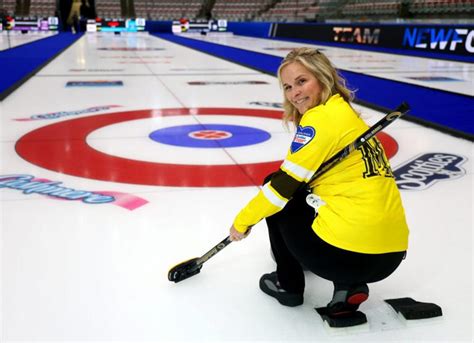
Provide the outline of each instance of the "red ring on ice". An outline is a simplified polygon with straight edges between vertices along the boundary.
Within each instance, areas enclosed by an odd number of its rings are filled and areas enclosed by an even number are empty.
[[[86,139],[89,134],[96,130],[106,126],[127,121],[157,117],[197,115],[229,115],[259,117],[277,119],[281,118],[281,111],[256,109],[224,108],[170,108],[168,109],[146,110],[111,113],[96,115],[64,121],[39,128],[26,134],[18,140],[15,147],[18,154],[27,161],[46,169],[70,175],[92,179],[122,183],[158,186],[198,187],[231,187],[257,185],[261,184],[265,176],[278,169],[282,161],[277,161],[232,165],[187,165],[151,162],[135,160],[109,155],[94,149],[87,144]],[[389,157],[393,156],[398,148],[396,141],[387,134],[383,133],[378,135]]]
[[[224,187],[260,185],[266,175],[276,170],[282,161],[276,161],[234,165],[189,165],[162,163],[135,160],[109,155],[94,149],[87,144],[86,139],[91,132],[106,126],[127,121],[157,117],[200,115],[230,115],[259,117],[277,119],[281,118],[281,111],[252,109],[228,108],[170,108],[168,109],[132,111],[96,115],[64,121],[42,127],[28,133],[19,139],[16,144],[16,151],[24,159],[43,168],[74,176],[105,181],[134,184],[160,186],[199,187]]]

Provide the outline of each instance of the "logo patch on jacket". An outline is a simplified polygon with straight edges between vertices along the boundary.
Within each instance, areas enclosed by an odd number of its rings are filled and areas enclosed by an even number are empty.
[[[314,138],[316,133],[314,128],[312,127],[307,126],[307,127],[298,126],[297,131],[294,138],[290,148],[291,153],[294,153],[300,150],[306,145]]]

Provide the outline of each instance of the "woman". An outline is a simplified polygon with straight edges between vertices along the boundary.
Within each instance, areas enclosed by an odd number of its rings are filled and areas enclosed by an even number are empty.
[[[307,193],[304,186],[320,165],[363,133],[368,127],[350,105],[353,95],[326,56],[317,50],[306,48],[292,50],[283,61],[278,71],[278,77],[284,93],[284,122],[293,122],[297,130],[285,160],[278,171],[267,177],[261,190],[238,214],[230,230],[230,239],[236,241],[245,238],[250,232],[250,228],[262,219],[267,218],[271,246],[277,266],[276,272],[263,275],[260,280],[260,289],[286,306],[302,305],[305,282],[303,267],[335,284],[333,298],[327,307],[328,313],[333,315],[357,310],[360,304],[368,298],[368,283],[379,281],[387,277],[399,266],[407,251],[409,233],[399,193],[390,166],[380,143],[376,138],[370,140],[361,148],[355,151],[310,184],[311,191],[321,199],[321,205],[316,212],[306,204]]]

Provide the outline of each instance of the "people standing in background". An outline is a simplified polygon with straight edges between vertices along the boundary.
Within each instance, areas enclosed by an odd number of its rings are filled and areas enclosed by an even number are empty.
[[[74,34],[80,31],[79,22],[80,22],[81,12],[82,0],[73,0],[69,15],[66,22],[69,27],[70,25],[72,33]]]

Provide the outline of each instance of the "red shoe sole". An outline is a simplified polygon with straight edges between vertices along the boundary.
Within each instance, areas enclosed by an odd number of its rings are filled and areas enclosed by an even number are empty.
[[[352,305],[358,305],[367,300],[368,298],[368,294],[364,293],[358,293],[354,294],[349,297],[348,296],[347,303],[348,303]]]

